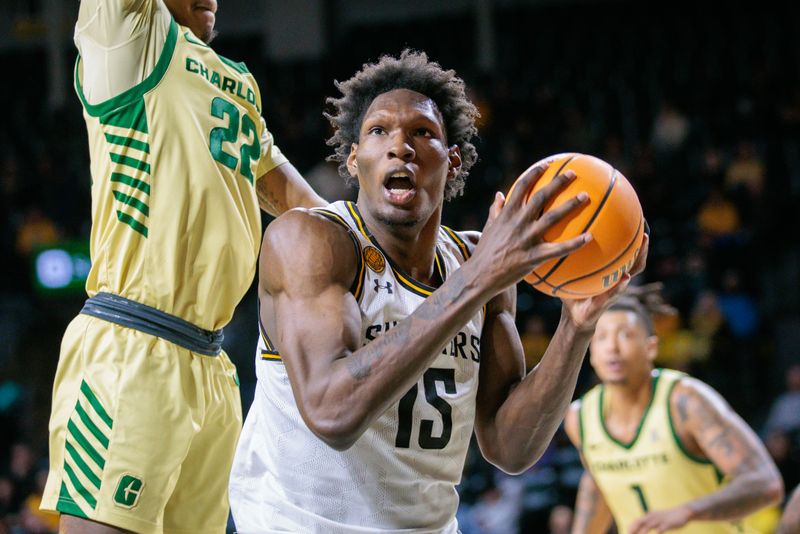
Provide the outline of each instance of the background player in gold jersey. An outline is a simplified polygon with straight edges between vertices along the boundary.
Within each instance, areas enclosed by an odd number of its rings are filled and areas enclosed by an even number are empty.
[[[277,149],[261,115],[259,87],[245,65],[221,57],[208,45],[214,33],[216,0],[82,0],[74,39],[80,55],[75,68],[75,89],[82,103],[89,137],[92,181],[92,267],[87,283],[88,301],[65,333],[55,380],[50,425],[50,472],[42,507],[62,512],[61,532],[224,532],[228,517],[227,480],[242,420],[236,370],[221,348],[222,330],[253,280],[261,235],[261,207],[276,216],[289,207],[324,204]]]
[[[566,431],[575,446],[579,448],[586,470],[580,483],[572,533],[605,533],[614,519],[620,533],[640,534],[671,531],[702,534],[748,532],[738,520],[763,507],[781,501],[783,488],[779,472],[756,435],[716,392],[704,383],[678,372],[652,368],[658,345],[649,312],[638,299],[628,296],[612,305],[599,319],[590,347],[590,362],[602,383],[572,404],[565,421]],[[652,305],[663,306],[653,285],[644,292]]]

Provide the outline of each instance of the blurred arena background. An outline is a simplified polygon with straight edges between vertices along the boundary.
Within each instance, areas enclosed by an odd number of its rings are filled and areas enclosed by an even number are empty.
[[[214,48],[227,57],[246,62],[260,84],[267,122],[282,150],[327,200],[355,197],[326,161],[328,126],[322,115],[325,97],[334,93],[333,80],[348,78],[361,64],[410,45],[463,76],[481,113],[479,160],[468,180],[465,195],[445,206],[444,223],[459,229],[481,229],[495,190],[504,190],[532,162],[555,152],[582,151],[608,160],[636,186],[652,231],[649,264],[641,282],[664,281],[667,300],[680,311],[680,316],[657,318],[662,366],[686,370],[715,387],[763,438],[791,490],[800,480],[800,226],[795,218],[800,200],[800,6],[796,3],[749,2],[737,7],[713,3],[511,0],[221,0]],[[0,188],[3,273],[0,282],[0,532],[34,532],[21,524],[37,505],[46,468],[47,426],[52,382],[62,330],[83,304],[90,218],[88,151],[85,128],[71,78],[76,52],[71,40],[78,0],[0,0]],[[541,462],[519,477],[507,477],[471,454],[461,486],[463,533],[565,532],[582,468],[577,453],[560,433]],[[249,406],[255,381],[256,301],[253,287],[225,331],[225,347],[241,374],[244,409]],[[558,318],[560,304],[522,285],[517,320],[532,367],[541,355]],[[576,394],[583,394],[595,380],[586,362]]]

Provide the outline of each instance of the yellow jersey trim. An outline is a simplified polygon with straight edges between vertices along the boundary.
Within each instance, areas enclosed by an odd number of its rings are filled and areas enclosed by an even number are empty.
[[[350,291],[359,303],[363,292],[365,273],[365,263],[359,241],[353,233],[350,227],[343,218],[336,213],[322,208],[316,208],[311,211],[318,213],[335,222],[342,225],[347,231],[354,245],[357,260],[357,270],[358,274],[351,285]]]
[[[431,295],[436,288],[420,282],[405,273],[396,265],[388,254],[382,248],[366,226],[355,203],[348,201],[345,205],[360,233],[367,239],[384,255],[400,285],[413,293],[423,297]],[[447,272],[444,269],[444,263],[440,256],[440,252],[437,246],[435,253],[435,260],[434,264],[438,275],[442,283],[445,281]]]

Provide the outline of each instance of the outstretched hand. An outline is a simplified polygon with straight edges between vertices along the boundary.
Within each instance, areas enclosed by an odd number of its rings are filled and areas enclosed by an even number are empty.
[[[595,296],[584,299],[562,299],[563,306],[575,325],[582,330],[592,330],[601,314],[627,290],[632,277],[643,271],[646,264],[649,245],[649,236],[644,234],[641,248],[629,273],[625,273],[620,279],[617,284],[607,291]]]
[[[498,292],[519,281],[537,266],[550,259],[565,256],[582,247],[592,239],[586,232],[565,242],[551,243],[544,240],[544,233],[564,219],[573,216],[588,203],[588,195],[583,192],[555,206],[545,210],[545,206],[569,183],[577,176],[571,170],[557,176],[528,199],[528,194],[547,169],[548,164],[540,164],[529,168],[519,177],[511,194],[506,198],[500,193],[496,194],[482,235],[473,255],[473,260],[481,262],[481,270]]]
[[[653,532],[660,534],[683,527],[690,520],[690,514],[688,509],[681,507],[670,509],[650,512],[636,520],[629,529],[628,534],[649,534]]]

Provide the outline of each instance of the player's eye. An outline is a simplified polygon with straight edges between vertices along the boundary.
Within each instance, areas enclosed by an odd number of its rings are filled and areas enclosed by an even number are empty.
[[[384,133],[385,133],[385,129],[383,127],[379,126],[374,126],[370,128],[369,127],[368,134],[373,135],[380,135]]]
[[[433,137],[433,133],[430,129],[426,128],[422,127],[424,128],[417,128],[414,132],[416,136],[429,137]]]

